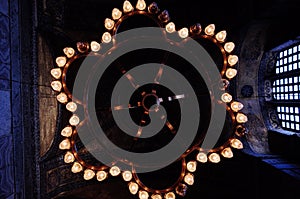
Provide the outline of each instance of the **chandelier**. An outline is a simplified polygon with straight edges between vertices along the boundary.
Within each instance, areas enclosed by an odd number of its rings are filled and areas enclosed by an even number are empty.
[[[227,34],[225,30],[217,32],[214,24],[207,25],[203,31],[200,23],[187,27],[177,28],[174,22],[171,21],[167,10],[161,11],[155,1],[147,6],[145,0],[138,0],[134,7],[129,1],[125,0],[122,9],[113,8],[111,17],[104,20],[105,31],[99,41],[81,42],[77,42],[77,49],[70,47],[63,48],[63,55],[55,59],[56,65],[51,71],[51,75],[54,79],[51,84],[52,89],[57,92],[57,99],[65,108],[70,113],[69,124],[64,127],[61,131],[61,141],[59,145],[59,149],[64,151],[64,162],[71,165],[71,171],[74,173],[82,173],[84,180],[90,180],[95,179],[100,182],[106,180],[110,177],[120,177],[127,183],[130,193],[141,199],[174,199],[178,196],[184,197],[189,186],[193,186],[195,179],[194,175],[199,164],[212,163],[219,163],[222,158],[228,159],[233,157],[233,149],[242,149],[243,145],[240,139],[244,134],[246,130],[243,124],[247,122],[247,116],[240,111],[243,109],[243,104],[234,100],[228,89],[230,82],[237,74],[235,67],[238,61],[238,57],[233,54],[235,46],[233,42],[227,41]],[[117,164],[118,159],[110,165],[102,164],[92,164],[84,160],[79,154],[76,145],[76,140],[80,139],[78,133],[78,129],[86,125],[89,118],[80,118],[76,112],[80,109],[86,110],[87,105],[81,100],[76,98],[73,94],[67,82],[68,71],[74,62],[91,54],[95,57],[102,57],[104,53],[99,50],[106,47],[111,54],[118,46],[114,40],[120,26],[125,21],[131,17],[140,15],[148,17],[154,21],[161,29],[163,35],[176,35],[180,40],[179,45],[186,40],[190,38],[197,40],[202,39],[216,46],[222,56],[223,64],[220,68],[219,73],[221,77],[221,85],[219,88],[223,92],[219,99],[214,99],[212,102],[224,107],[231,120],[232,132],[226,132],[230,134],[220,146],[213,148],[203,148],[199,142],[196,143],[187,149],[178,159],[181,163],[181,173],[176,182],[168,188],[160,189],[156,189],[145,185],[139,177],[134,164],[132,162],[128,162],[131,168],[126,170]],[[144,93],[143,98],[138,102],[140,107],[142,107],[146,114],[150,113],[149,107],[146,107],[145,96],[149,96],[154,97],[157,103],[164,101],[153,90],[149,93]],[[115,111],[132,108],[129,103],[128,107],[121,106],[115,106],[111,108]],[[183,95],[177,95],[167,98],[169,101],[176,100],[187,97]],[[169,130],[176,134],[176,129],[167,120],[166,125]],[[132,77],[121,70],[122,74],[133,84]],[[136,133],[136,140],[141,136],[142,132],[141,130]]]

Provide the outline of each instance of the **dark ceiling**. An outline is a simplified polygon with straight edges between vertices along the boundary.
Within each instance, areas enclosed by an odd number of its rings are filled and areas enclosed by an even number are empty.
[[[204,26],[214,23],[219,31],[225,29],[228,33],[233,41],[242,42],[243,36],[248,26],[254,23],[262,23],[271,24],[269,31],[271,36],[266,40],[267,48],[271,48],[288,39],[293,39],[300,34],[300,25],[294,27],[288,24],[297,24],[298,16],[300,5],[298,0],[252,0],[206,1],[184,0],[186,1],[162,0],[156,0],[161,10],[167,9],[171,17],[171,21],[175,22],[177,27],[189,26],[198,22]],[[61,49],[66,46],[73,45],[78,41],[83,41],[100,40],[102,33],[105,32],[103,23],[105,18],[111,16],[111,11],[114,7],[121,8],[124,0],[64,0],[58,1],[50,0],[43,4],[39,4],[39,20],[38,24],[39,32],[48,42],[54,56],[61,54]],[[255,198],[258,188],[256,187],[255,193],[251,193],[251,189],[247,188],[260,179],[256,176],[251,176],[251,172],[246,172],[255,166],[256,160],[250,159],[237,152],[237,157],[233,159],[231,163],[227,161],[218,165],[213,165],[210,167],[203,167],[196,175],[199,180],[196,184],[195,188],[191,188],[186,198],[192,199],[201,197],[202,193],[205,198],[218,198],[224,195],[233,198],[248,198],[248,196],[242,197],[237,196],[226,189],[231,188],[239,194],[250,194],[251,198]],[[121,199],[134,198],[129,193],[126,186],[115,179],[100,185],[91,185],[85,188],[77,189],[65,194],[63,198],[108,199],[123,198]],[[272,173],[269,173],[262,178],[268,178]],[[256,165],[257,167],[265,169],[264,166]],[[247,180],[251,182],[243,182],[243,177]],[[229,179],[232,177],[240,180]],[[244,183],[248,186],[244,186],[240,183]],[[234,172],[231,168],[237,169]],[[223,184],[230,183],[223,187]],[[215,192],[214,186],[218,189]],[[146,1],[148,4],[152,2]]]

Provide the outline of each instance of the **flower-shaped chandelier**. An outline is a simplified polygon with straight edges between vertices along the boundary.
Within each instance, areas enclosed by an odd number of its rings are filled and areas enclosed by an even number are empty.
[[[170,22],[170,17],[168,11],[160,11],[156,3],[152,3],[147,6],[144,0],[138,0],[135,8],[129,1],[125,0],[123,5],[123,9],[113,8],[111,18],[104,19],[104,25],[107,31],[102,34],[101,41],[81,42],[77,42],[77,49],[67,47],[63,49],[64,55],[57,57],[55,61],[57,66],[51,70],[51,74],[54,79],[51,84],[52,89],[57,92],[57,100],[72,114],[69,120],[69,124],[60,131],[63,138],[58,148],[65,151],[64,162],[68,164],[72,164],[71,171],[74,173],[83,173],[84,180],[90,180],[95,178],[100,182],[105,180],[110,176],[120,176],[128,184],[128,188],[131,194],[136,195],[141,199],[163,199],[175,199],[176,195],[181,196],[185,196],[188,186],[194,185],[194,173],[198,164],[203,164],[208,162],[215,163],[219,163],[222,158],[233,158],[233,149],[242,149],[243,145],[239,138],[243,136],[245,131],[244,123],[247,122],[247,116],[240,112],[244,105],[237,101],[233,101],[232,95],[228,94],[228,87],[230,80],[236,76],[237,71],[234,67],[238,61],[238,57],[232,54],[235,47],[234,42],[226,42],[227,34],[224,30],[216,33],[216,28],[214,24],[207,25],[203,31],[200,24],[196,24],[189,27],[185,27],[177,29],[174,22]],[[205,149],[196,145],[181,157],[182,167],[181,173],[176,183],[168,188],[161,190],[154,189],[145,185],[139,178],[133,166],[132,170],[124,170],[116,165],[108,166],[100,166],[92,165],[86,162],[79,156],[75,145],[75,141],[78,137],[76,127],[80,125],[81,119],[76,113],[78,106],[82,106],[82,102],[74,97],[67,86],[66,80],[69,67],[76,59],[86,56],[89,53],[99,54],[102,45],[113,44],[113,36],[116,34],[121,23],[128,18],[135,15],[144,15],[153,19],[163,28],[165,34],[177,34],[183,40],[189,37],[197,39],[198,38],[204,39],[211,42],[219,48],[223,58],[223,66],[220,72],[222,79],[222,88],[225,92],[217,102],[226,106],[226,110],[230,116],[232,121],[233,130],[230,134],[230,138],[221,146],[211,149]],[[196,156],[187,162],[185,157],[193,151],[198,151]]]

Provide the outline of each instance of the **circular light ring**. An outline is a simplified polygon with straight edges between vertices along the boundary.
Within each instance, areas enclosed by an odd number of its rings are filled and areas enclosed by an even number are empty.
[[[112,33],[112,35],[116,35],[120,26],[124,20],[125,21],[127,18],[138,15],[142,15],[147,17],[154,21],[158,26],[159,27],[163,28],[164,26],[162,22],[158,19],[157,14],[153,14],[147,11],[141,11],[137,10],[139,11],[132,11],[128,13],[124,13],[124,15],[123,15],[116,21],[114,26],[111,31]]]
[[[91,52],[90,48],[87,52],[81,53],[80,52],[76,55],[69,59],[65,65],[62,72],[61,79],[62,87],[64,92],[68,97],[69,99],[78,104],[83,105],[82,101],[74,96],[72,94],[70,90],[67,86],[67,73],[69,69],[69,67],[71,67],[73,62],[78,59],[86,57],[90,52],[92,54],[89,56],[97,56],[101,55],[97,52]]]
[[[134,167],[132,170],[133,180],[135,180],[138,185],[140,189],[155,194],[165,194],[171,191],[175,191],[176,187],[184,180],[185,175],[187,171],[185,158],[194,151],[198,150],[201,152],[205,152],[208,156],[212,153],[218,153],[219,157],[223,157],[221,153],[224,148],[231,147],[230,143],[232,139],[237,139],[237,136],[235,136],[238,126],[245,127],[241,124],[236,122],[236,116],[239,112],[234,112],[226,103],[222,102],[226,108],[230,115],[232,119],[233,132],[229,139],[221,146],[213,149],[207,150],[200,147],[199,148],[199,144],[195,144],[194,146],[189,149],[181,156],[182,166],[182,170],[177,182],[168,188],[162,190],[158,190],[150,188],[144,185],[138,177],[138,175],[134,171]],[[162,28],[166,28],[167,22],[160,19],[159,15],[161,14],[160,12],[154,13],[149,12],[147,8],[147,11],[141,10],[133,10],[129,12],[122,12],[122,16],[115,20],[114,27],[107,31],[111,33],[112,36],[117,34],[118,29],[123,21],[132,16],[139,15],[147,16],[155,22],[158,26]],[[232,51],[226,53],[225,46],[226,42],[217,40],[214,35],[207,35],[202,31],[198,33],[194,33],[189,31],[188,35],[192,38],[199,38],[206,39],[214,43],[220,50],[222,54],[223,60],[223,65],[222,69],[220,73],[223,79],[230,81],[231,79],[227,78],[225,73],[229,65],[228,62],[228,58]],[[70,66],[76,59],[81,58],[85,56],[89,53],[92,53],[97,56],[100,53],[96,52],[91,52],[91,48],[88,48],[84,51],[79,51],[75,52],[73,56],[68,57],[66,64],[62,68],[61,82],[63,87],[62,92],[66,93],[69,99],[73,100],[77,103],[82,105],[81,101],[75,98],[72,94],[67,87],[66,82],[67,71]],[[76,130],[74,130],[71,137],[70,141],[71,145],[71,152],[75,158],[74,162],[77,162],[81,164],[83,168],[83,170],[88,169],[95,171],[102,171],[107,170],[111,167],[105,166],[97,166],[91,165],[87,163],[78,155],[75,144],[75,141],[78,135]],[[173,31],[178,33],[178,30]],[[78,124],[82,126],[82,123]]]
[[[73,133],[70,140],[71,146],[71,151],[75,158],[75,161],[79,162],[84,168],[85,169],[90,169],[94,171],[100,171],[108,169],[109,167],[105,165],[99,166],[92,165],[87,163],[79,156],[75,145],[76,141],[76,140],[78,136],[78,134],[76,128],[73,132]]]
[[[191,38],[195,39],[199,38],[204,39],[206,39],[210,41],[216,45],[220,50],[220,51],[222,54],[223,59],[223,63],[222,70],[220,72],[221,76],[223,77],[226,72],[228,65],[228,60],[227,62],[228,57],[223,45],[225,45],[221,42],[220,42],[213,36],[206,35],[206,34],[202,32],[203,33],[197,34],[193,34],[192,33]]]
[[[144,190],[150,193],[155,194],[164,194],[173,191],[175,192],[176,187],[183,181],[186,173],[187,173],[186,164],[185,158],[181,158],[181,163],[182,161],[181,167],[182,165],[181,173],[179,177],[175,183],[169,187],[165,189],[159,190],[151,188],[143,184],[139,178],[137,174],[134,170],[134,168],[132,173],[135,181],[139,186],[139,188]],[[178,161],[180,161],[179,159]]]

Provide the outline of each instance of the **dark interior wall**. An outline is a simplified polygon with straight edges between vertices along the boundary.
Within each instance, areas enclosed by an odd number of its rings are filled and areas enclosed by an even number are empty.
[[[35,97],[37,84],[35,80],[36,78],[35,46],[34,33],[35,27],[33,22],[35,14],[34,6],[35,2],[31,2],[15,0],[1,0],[0,3],[0,105],[0,198],[32,198],[36,198],[37,194],[36,190],[38,177],[35,174],[37,168],[35,152],[36,148],[36,142],[38,133],[35,131],[38,124],[36,119],[37,105]]]

